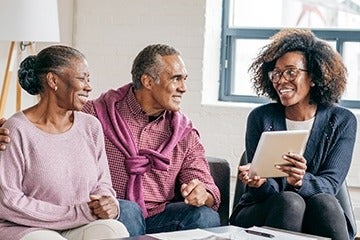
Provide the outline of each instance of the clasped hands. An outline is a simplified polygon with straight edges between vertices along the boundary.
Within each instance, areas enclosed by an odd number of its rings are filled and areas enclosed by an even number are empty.
[[[189,183],[185,184],[185,183],[181,185],[181,189],[180,190],[186,204],[199,207],[205,205],[209,206],[207,207],[212,207],[214,203],[214,200],[212,196],[206,189],[204,183],[197,179],[192,179]]]
[[[307,169],[306,163],[306,159],[302,155],[293,153],[288,153],[283,155],[283,159],[290,163],[289,164],[283,165],[278,165],[275,167],[283,172],[288,174],[287,181],[288,184],[299,189],[302,185],[302,181]],[[249,163],[238,168],[239,172],[239,178],[242,182],[250,187],[258,188],[263,185],[266,181],[266,179],[259,176],[255,176],[252,178],[249,177],[249,170],[252,163]]]
[[[119,208],[119,204],[117,200],[114,197],[110,196],[94,195],[90,195],[90,200],[88,203],[88,205],[91,211],[94,216],[100,219],[115,219],[119,214],[120,209]]]

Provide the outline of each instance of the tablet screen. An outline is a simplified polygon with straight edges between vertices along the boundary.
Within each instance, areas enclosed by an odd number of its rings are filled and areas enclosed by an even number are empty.
[[[256,150],[253,158],[249,173],[251,178],[256,175],[264,178],[271,177],[283,177],[287,175],[275,167],[275,165],[290,164],[281,157],[288,152],[293,152],[299,154],[303,154],[309,134],[309,130],[290,130],[288,131],[273,131],[263,132],[261,136]]]

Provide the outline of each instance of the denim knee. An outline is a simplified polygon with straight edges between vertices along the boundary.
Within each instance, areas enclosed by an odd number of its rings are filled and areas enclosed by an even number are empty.
[[[130,235],[131,236],[144,235],[146,230],[145,220],[142,214],[142,211],[140,207],[137,203],[127,200],[119,199],[120,211],[120,217],[117,219],[125,225]]]
[[[203,228],[207,228],[220,226],[220,218],[218,212],[217,212],[210,208],[206,206],[201,206],[203,207],[193,207],[189,212],[188,217],[188,221],[183,221],[181,224],[183,225],[183,229]]]

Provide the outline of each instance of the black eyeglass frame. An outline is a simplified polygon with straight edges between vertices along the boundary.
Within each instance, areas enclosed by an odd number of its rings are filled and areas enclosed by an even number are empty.
[[[273,70],[268,72],[268,76],[270,81],[273,83],[278,83],[284,75],[284,79],[289,82],[291,82],[297,79],[298,76],[300,71],[307,72],[309,70],[296,67],[290,67],[288,68],[287,68],[282,71]],[[296,72],[296,73],[295,77],[293,79],[289,79],[283,74],[287,71],[288,71],[291,70]],[[275,81],[273,80],[274,72],[279,73],[279,78]]]

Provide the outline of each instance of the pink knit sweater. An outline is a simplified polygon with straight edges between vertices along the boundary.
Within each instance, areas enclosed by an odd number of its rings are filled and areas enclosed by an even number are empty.
[[[49,134],[38,129],[28,120],[22,112],[18,112],[7,121],[4,126],[10,130],[11,143],[6,151],[0,152],[0,240],[14,240],[19,239],[27,233],[39,229],[45,229],[64,230],[80,226],[95,220],[87,205],[90,194],[110,195],[116,196],[111,186],[111,182],[104,145],[104,138],[101,126],[97,119],[90,115],[79,112],[75,112],[74,124],[70,130],[61,134]]]

